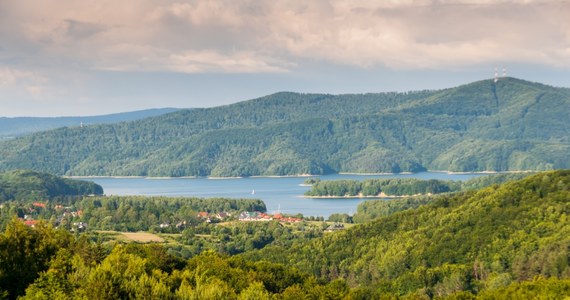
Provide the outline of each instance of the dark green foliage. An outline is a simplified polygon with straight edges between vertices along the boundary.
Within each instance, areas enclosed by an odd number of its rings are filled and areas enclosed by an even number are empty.
[[[438,91],[349,95],[336,95],[280,93],[231,105],[205,109],[184,110],[166,115],[125,123],[60,129],[32,135],[0,143],[0,169],[26,168],[64,175],[221,176],[320,174],[339,172],[415,172],[425,170],[477,171],[538,170],[569,168],[570,130],[567,114],[570,109],[570,91],[511,78],[505,78],[494,84],[490,79],[454,88]]]
[[[405,179],[369,179],[361,182],[353,180],[320,181],[313,184],[310,190],[305,193],[306,196],[325,196],[337,196],[342,197],[349,196],[408,196],[422,194],[436,194],[456,191],[461,188],[461,183],[451,181],[433,180],[423,180],[411,178]]]
[[[433,197],[429,204],[379,217],[374,221],[305,243],[299,243],[287,248],[281,248],[273,245],[256,252],[245,253],[245,257],[288,263],[325,279],[345,278],[350,285],[371,286],[384,292],[417,297],[447,296],[462,291],[476,292],[507,287],[511,282],[531,280],[537,276],[565,279],[561,284],[566,285],[570,275],[569,255],[570,243],[570,222],[567,217],[570,212],[570,171],[556,171],[537,174],[522,180],[508,182],[500,186],[493,186],[482,190],[443,195]]]
[[[49,174],[23,170],[18,170],[2,173],[0,173],[0,202],[15,200],[44,200],[56,197],[68,196],[91,195],[100,195],[104,193],[102,187],[92,182],[68,179],[55,176]]]

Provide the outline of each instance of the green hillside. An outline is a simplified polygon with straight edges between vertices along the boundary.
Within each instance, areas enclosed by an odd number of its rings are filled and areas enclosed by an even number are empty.
[[[565,279],[570,279],[569,255],[570,251],[570,170],[541,173],[530,177],[477,191],[434,197],[430,204],[380,217],[374,221],[305,243],[298,243],[290,247],[269,246],[259,251],[246,253],[244,257],[283,263],[328,280],[342,278],[352,286],[358,286],[379,292],[400,295],[430,296],[445,296],[461,291],[484,294],[490,290],[506,288],[509,284],[533,279],[538,277]],[[566,285],[566,294],[570,293]]]
[[[495,83],[487,80],[440,91],[346,95],[279,93],[262,98],[214,108],[186,110],[142,120],[110,125],[99,125],[82,128],[67,128],[44,132],[0,143],[0,169],[24,168],[64,175],[225,176],[316,174],[342,172],[414,172],[428,169],[458,171],[544,170],[570,168],[570,124],[567,120],[567,113],[570,109],[570,91],[512,78],[504,78]]]
[[[43,200],[60,196],[67,196],[90,195],[90,194],[99,195],[103,194],[103,190],[101,186],[91,182],[61,178],[53,175],[24,170],[9,171],[11,172],[0,173],[0,202],[15,200]]]

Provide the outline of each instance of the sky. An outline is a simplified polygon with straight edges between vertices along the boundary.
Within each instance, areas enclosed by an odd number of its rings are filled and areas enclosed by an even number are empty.
[[[339,94],[440,89],[492,78],[495,68],[506,69],[509,76],[561,87],[570,87],[570,1],[521,0],[382,0],[267,0],[202,0],[188,1],[166,0],[0,0],[0,116],[72,116],[95,115],[163,107],[189,108],[218,106],[255,98],[281,91]]]

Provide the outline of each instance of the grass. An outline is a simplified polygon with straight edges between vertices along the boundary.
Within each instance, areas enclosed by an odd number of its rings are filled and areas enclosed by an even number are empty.
[[[146,232],[122,232],[121,234],[127,238],[128,239],[136,242],[145,243],[157,242],[161,243],[164,242],[164,239],[157,235],[152,233]]]
[[[102,241],[130,242],[149,243],[155,242],[159,243],[163,243],[165,240],[161,237],[155,234],[147,232],[130,232],[108,231],[96,231]]]

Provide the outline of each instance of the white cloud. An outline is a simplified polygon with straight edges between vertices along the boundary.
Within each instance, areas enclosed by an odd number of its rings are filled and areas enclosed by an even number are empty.
[[[383,65],[398,69],[426,68],[445,69],[501,61],[519,62],[570,67],[570,23],[566,21],[570,12],[570,1],[419,0],[379,1],[366,0],[352,1],[330,0],[298,1],[283,0],[269,1],[238,0],[230,1],[197,0],[193,1],[163,1],[141,0],[134,4],[128,1],[45,0],[22,0],[2,3],[4,12],[0,25],[11,30],[0,29],[0,40],[10,41],[4,46],[0,41],[0,57],[17,58],[21,64],[31,63],[44,64],[52,62],[116,71],[163,71],[193,73],[222,72],[234,73],[267,72],[281,72],[295,68],[299,59],[304,59],[364,67]]]
[[[216,71],[221,72],[236,73],[255,73],[278,72],[284,72],[288,70],[285,68],[292,65],[280,62],[273,59],[259,56],[255,53],[249,52],[242,52],[232,53],[228,55],[215,52],[216,51],[189,51],[179,54],[174,54],[169,57],[171,65],[171,69],[186,73],[195,73]]]
[[[0,66],[0,87],[9,88],[20,86],[36,86],[47,83],[47,78],[35,72],[33,72]]]

